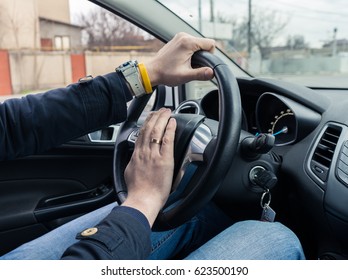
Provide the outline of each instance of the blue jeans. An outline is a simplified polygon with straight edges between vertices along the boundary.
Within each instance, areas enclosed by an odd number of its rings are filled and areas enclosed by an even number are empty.
[[[152,249],[149,259],[205,259],[209,260],[216,259],[304,259],[304,255],[299,241],[294,233],[279,223],[272,223],[256,221],[249,221],[239,222],[232,225],[230,220],[216,205],[210,204],[194,218],[179,227],[172,230],[161,232],[153,232],[151,237]],[[59,259],[67,247],[78,241],[74,238],[78,232],[95,225],[107,215],[116,204],[111,204],[74,220],[34,240],[27,243],[4,255],[0,259],[17,260],[31,259],[29,260]]]

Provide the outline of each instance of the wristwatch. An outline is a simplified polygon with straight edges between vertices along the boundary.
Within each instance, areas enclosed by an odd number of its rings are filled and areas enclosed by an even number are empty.
[[[140,73],[139,72],[138,67],[138,63],[135,59],[130,61],[126,62],[116,68],[116,72],[118,72],[122,73],[129,87],[129,88],[135,97],[139,97],[145,94],[146,94],[146,92],[142,82],[142,78]]]

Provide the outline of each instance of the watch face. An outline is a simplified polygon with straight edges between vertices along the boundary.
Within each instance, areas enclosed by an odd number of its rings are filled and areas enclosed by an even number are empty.
[[[117,68],[117,70],[124,72],[125,70],[133,68],[136,68],[137,64],[137,61],[128,61],[124,63]]]

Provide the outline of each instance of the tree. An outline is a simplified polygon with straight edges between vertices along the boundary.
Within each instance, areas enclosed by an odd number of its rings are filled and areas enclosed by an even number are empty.
[[[99,7],[97,7],[86,14],[81,14],[78,18],[78,23],[84,28],[85,38],[88,48],[97,48],[104,50],[110,50],[114,46],[143,46],[153,41],[153,37],[145,38],[145,33],[140,29],[134,25],[118,16],[115,15]]]
[[[238,23],[237,19],[235,17],[231,17],[224,14],[220,12],[218,12],[216,17],[216,21],[220,23],[230,24],[231,25],[232,33],[232,38],[227,42],[228,44],[227,48],[231,47],[235,50],[239,50],[238,51],[242,50],[246,47],[246,43],[245,32],[243,29],[242,24]]]
[[[286,45],[288,49],[295,50],[299,50],[308,48],[308,44],[305,41],[305,39],[303,35],[292,35],[294,36],[290,36],[287,38],[287,42]]]
[[[268,10],[266,11],[257,9],[253,9],[252,15],[251,28],[251,42],[253,46],[257,46],[260,52],[262,60],[268,55],[273,42],[277,35],[284,29],[287,24],[288,20],[281,18],[277,11]],[[233,33],[231,43],[236,49],[246,49],[247,45],[248,35],[248,18],[244,18],[241,23],[237,25],[233,23]]]

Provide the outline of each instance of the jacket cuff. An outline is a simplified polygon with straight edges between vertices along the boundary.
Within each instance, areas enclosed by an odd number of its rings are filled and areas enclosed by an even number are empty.
[[[143,213],[138,210],[137,209],[126,206],[116,206],[112,211],[120,212],[129,214],[130,215],[140,222],[145,228],[145,230],[150,231],[151,231],[151,228],[149,223],[147,219]]]

